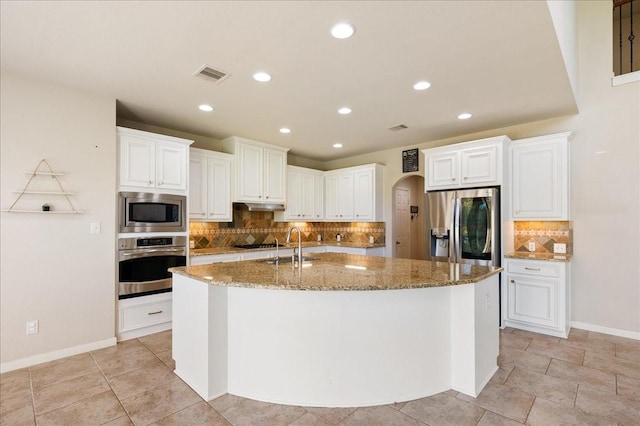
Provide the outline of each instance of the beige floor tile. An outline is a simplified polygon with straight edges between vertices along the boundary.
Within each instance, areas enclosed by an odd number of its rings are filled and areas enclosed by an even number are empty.
[[[172,370],[172,371],[175,370],[175,362],[172,357],[172,352],[173,351],[170,350],[162,352],[156,354],[156,356]]]
[[[623,424],[636,425],[640,424],[640,405],[637,401],[624,398],[620,396],[606,393],[587,387],[579,386],[578,393],[576,400],[576,407],[586,412],[613,420]]]
[[[29,383],[30,379],[29,374],[29,368],[22,368],[24,369],[15,370],[8,372],[0,374],[0,387],[8,385],[21,385],[29,388]]]
[[[108,379],[135,370],[162,363],[151,351],[144,347],[140,350],[134,351],[127,353],[119,354],[112,357],[97,361],[103,373]]]
[[[29,373],[28,369],[23,369],[1,374],[0,377],[0,413],[16,409],[28,405],[32,405],[32,399]]]
[[[619,343],[615,345],[615,356],[621,358],[639,363],[640,363],[640,346],[635,345],[626,343]]]
[[[100,426],[133,426],[133,424],[127,415],[125,415],[118,418],[103,424],[103,425]]]
[[[3,412],[0,416],[0,426],[22,426],[35,425],[35,418],[33,410],[33,406],[30,404],[24,406],[13,409],[12,410]]]
[[[589,336],[589,331],[587,330],[578,329],[574,328],[571,328],[569,334],[568,339],[577,338],[588,338]]]
[[[573,407],[577,391],[578,385],[573,383],[569,383],[561,379],[515,367],[505,383],[505,385],[549,400],[566,406]]]
[[[238,402],[223,410],[218,410],[228,421],[234,425],[258,426],[267,425],[287,425],[301,417],[306,413],[305,409],[297,406],[281,405],[274,404],[243,398]]]
[[[625,398],[640,401],[640,379],[632,378],[627,377],[622,375],[616,375],[617,391],[617,395],[621,396]]]
[[[514,330],[513,328],[507,327],[499,330],[500,334],[500,335],[505,334],[509,334],[513,332]]]
[[[77,355],[43,364],[38,365],[30,368],[31,379],[33,388],[36,389],[44,386],[48,386],[55,383],[68,380],[85,375],[99,372],[98,367],[92,356],[88,353]]]
[[[520,423],[490,411],[485,411],[485,413],[480,420],[476,426],[515,426],[523,424]]]
[[[528,337],[538,341],[544,341],[550,343],[558,343],[561,339],[561,338],[533,332],[525,330],[514,329],[513,334],[520,336]]]
[[[553,359],[546,374],[553,377],[564,380],[570,383],[574,383],[595,388],[608,393],[615,394],[616,383],[615,378],[615,374],[610,372],[604,372],[600,370],[578,365],[564,361]]]
[[[219,426],[231,426],[231,424],[225,419],[214,409],[204,401],[201,401],[160,420],[151,424],[155,426],[171,426],[196,425]]]
[[[401,410],[408,402],[409,401],[405,401],[401,402],[399,402],[392,404],[387,405],[391,408],[398,410]]]
[[[523,423],[525,420],[535,398],[534,395],[517,390],[504,385],[497,385],[489,383],[484,389],[477,398],[474,398],[460,393],[457,398],[464,400],[513,420]]]
[[[453,396],[441,393],[428,397],[408,402],[401,412],[430,425],[440,425],[461,426],[466,425],[475,426],[483,415],[486,410]]]
[[[527,352],[531,352],[540,355],[573,363],[578,365],[582,365],[585,353],[585,350],[546,341],[534,340],[527,349]]]
[[[329,425],[337,425],[356,410],[356,408],[334,408],[312,407],[304,407],[306,411],[310,412],[319,418],[323,422]]]
[[[230,394],[225,394],[213,400],[209,401],[209,405],[210,405],[219,412],[220,412],[235,405],[241,404],[247,398],[245,398]]]
[[[519,349],[524,351],[529,346],[533,339],[530,337],[520,335],[512,333],[500,334],[500,345],[514,348]]]
[[[496,384],[504,384],[504,383],[507,379],[510,373],[513,371],[514,365],[512,365],[507,368],[505,368],[499,367],[492,377],[490,381]]]
[[[34,404],[37,415],[71,404],[78,401],[110,390],[108,383],[100,372],[96,372],[91,374],[56,383],[49,386],[41,387],[34,390]]]
[[[136,425],[141,424],[145,425],[161,419],[199,402],[201,399],[198,395],[179,379],[170,382],[165,385],[128,398],[121,401],[129,416]]]
[[[590,331],[589,334],[589,338],[598,340],[602,340],[610,342],[617,344],[626,344],[635,346],[640,348],[640,340],[638,340],[617,336],[601,333]]]
[[[95,351],[90,352],[97,361],[98,361],[128,353],[137,351],[145,348],[145,346],[137,339],[128,340],[119,342],[115,345]]]
[[[142,337],[138,338],[139,341],[148,348],[154,353],[159,353],[171,350],[172,340],[172,330],[165,331]]]
[[[312,413],[308,412],[302,416],[291,423],[287,426],[332,426],[325,422],[318,416]]]
[[[130,371],[116,376],[109,379],[109,383],[117,397],[121,400],[147,391],[154,388],[161,386],[178,378],[166,365],[158,360],[155,360],[150,366]]]
[[[587,413],[580,409],[574,408],[569,408],[565,406],[548,401],[542,398],[536,398],[527,419],[527,425],[534,426],[540,426],[561,425],[566,426],[573,425],[577,426],[590,425],[599,425],[603,426],[608,425],[612,426],[617,424],[616,422]]]
[[[545,373],[552,358],[540,355],[530,352],[504,346],[501,346],[498,361],[499,367],[504,369],[509,370],[515,366],[519,366],[528,370],[541,373]]]
[[[587,352],[585,355],[584,366],[610,372],[624,375],[628,377],[636,378],[640,379],[640,363],[628,360],[622,358],[603,355],[595,352]]]
[[[359,408],[342,422],[339,426],[423,426],[425,424],[405,414],[387,406],[379,406],[377,407],[371,407]]]
[[[66,425],[100,425],[119,418],[126,414],[113,392],[107,391],[79,401],[61,408],[47,412],[36,417],[38,426],[42,426],[51,425],[55,426]]]
[[[607,355],[615,356],[615,344],[604,340],[589,339],[589,338],[581,335],[579,336],[571,336],[567,339],[562,339],[559,344],[562,346],[568,346],[587,351],[592,351],[601,353]]]

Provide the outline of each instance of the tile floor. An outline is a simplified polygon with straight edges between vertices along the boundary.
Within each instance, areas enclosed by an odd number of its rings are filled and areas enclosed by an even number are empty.
[[[0,425],[149,425],[312,425],[432,425],[584,425],[640,425],[640,341],[574,329],[567,340],[513,329],[501,330],[499,370],[477,399],[450,390],[424,399],[368,408],[314,408],[268,404],[226,394],[208,403],[204,401],[172,373],[171,332],[164,332],[120,343],[116,346],[2,374],[0,378]]]

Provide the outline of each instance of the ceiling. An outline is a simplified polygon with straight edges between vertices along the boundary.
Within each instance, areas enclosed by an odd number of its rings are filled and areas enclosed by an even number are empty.
[[[1,1],[1,69],[116,98],[118,118],[220,139],[234,135],[291,148],[291,154],[322,161],[395,147],[401,147],[578,112],[546,1],[294,1],[185,1],[59,2]],[[346,21],[356,26],[356,35],[344,41],[331,37],[329,32],[334,23]],[[231,76],[217,84],[193,75],[205,64]],[[273,80],[261,84],[251,78],[256,71],[270,72]],[[411,87],[422,79],[433,85],[420,93]],[[350,106],[352,114],[344,116],[336,113],[341,106]],[[207,113],[196,108],[203,103],[212,105],[215,111]],[[474,117],[463,121],[456,118],[460,112],[472,113]],[[392,131],[389,127],[405,124],[406,130]],[[291,134],[280,134],[281,126],[291,128]],[[342,149],[331,148],[336,141],[344,144]]]

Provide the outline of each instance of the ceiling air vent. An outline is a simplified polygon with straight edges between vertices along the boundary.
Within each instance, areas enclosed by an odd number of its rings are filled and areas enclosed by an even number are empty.
[[[229,77],[230,75],[220,70],[215,69],[205,65],[204,65],[199,69],[198,69],[194,75],[201,77],[205,79],[219,83]]]
[[[393,126],[389,128],[389,130],[394,131],[398,131],[403,130],[408,128],[409,127],[403,124],[398,124],[400,125]]]

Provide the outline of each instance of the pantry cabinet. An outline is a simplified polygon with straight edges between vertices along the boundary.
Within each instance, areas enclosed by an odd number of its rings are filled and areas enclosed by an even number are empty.
[[[503,285],[507,293],[505,326],[517,328],[567,338],[570,327],[570,296],[571,292],[570,277],[570,262],[543,261],[507,258],[505,262],[505,273],[503,273]]]
[[[500,136],[491,138],[441,147],[421,150],[425,156],[426,172],[425,191],[445,189],[453,189],[483,186],[500,186],[503,181],[503,163],[505,144],[510,139],[506,136]]]
[[[178,192],[187,191],[188,146],[194,141],[120,127],[117,127],[117,134],[119,142],[119,185],[125,189],[137,188],[147,190],[155,189]]]
[[[556,134],[513,141],[510,146],[510,178],[512,191],[511,198],[511,212],[513,220],[570,220],[570,186],[569,147],[571,132]]]
[[[288,149],[233,136],[222,141],[226,151],[234,154],[235,166],[234,201],[254,203],[286,203],[286,181],[287,153]]]
[[[339,169],[325,173],[325,219],[333,221],[382,221],[382,166],[377,164],[368,165]]]
[[[213,151],[191,148],[190,153],[189,171],[190,175],[189,196],[189,216],[192,221],[207,221],[228,222],[232,221],[231,180],[231,168],[233,156]]]
[[[324,177],[323,172],[316,170],[294,166],[287,166],[287,197],[286,210],[283,212],[275,212],[275,219],[287,221],[316,221],[324,219]]]

